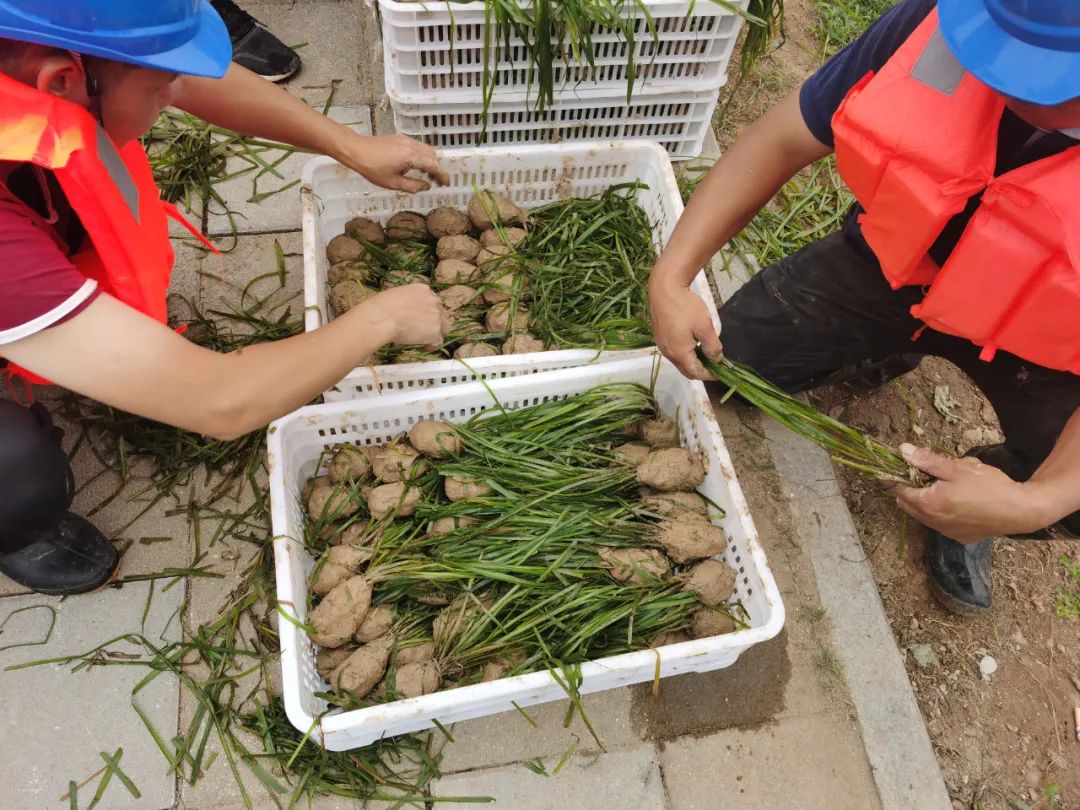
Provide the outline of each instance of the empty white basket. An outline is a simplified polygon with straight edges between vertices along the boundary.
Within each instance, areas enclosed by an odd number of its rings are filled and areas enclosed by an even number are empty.
[[[742,17],[731,8],[708,0],[685,1],[645,0],[625,3],[619,14],[624,19],[635,19],[633,44],[613,31],[593,29],[595,68],[580,64],[572,56],[552,61],[554,92],[559,96],[603,92],[609,97],[626,96],[629,60],[633,55],[634,93],[716,90],[725,83],[730,58],[742,26]],[[485,69],[486,8],[483,2],[402,2],[398,0],[379,0],[383,39],[385,83],[388,94],[400,103],[419,104],[480,101]],[[493,42],[490,63],[495,101],[535,103],[536,88],[529,92],[530,51],[519,37],[511,36],[508,49],[503,41],[496,61]],[[650,16],[656,32],[655,41],[645,15]],[[734,0],[733,6],[745,8],[748,0]],[[522,7],[531,8],[531,3],[523,0]]]
[[[451,176],[449,184],[411,195],[380,188],[329,158],[315,158],[305,166],[302,175],[305,331],[314,331],[333,317],[328,304],[326,243],[344,230],[346,221],[360,215],[384,222],[391,214],[408,209],[424,212],[443,205],[465,209],[476,187],[502,192],[527,209],[561,198],[590,196],[616,184],[638,180],[649,187],[638,191],[636,198],[654,226],[653,238],[658,249],[664,247],[684,207],[667,155],[653,143],[602,142],[545,146],[461,149],[440,152],[440,160]],[[577,349],[470,359],[467,364],[452,360],[357,368],[324,396],[328,402],[371,393],[499,377],[594,363],[634,354],[626,352],[601,352]],[[719,331],[719,318],[704,274],[699,274],[690,288],[703,299]]]
[[[724,635],[596,660],[582,665],[581,693],[589,693],[654,679],[659,655],[659,677],[730,667],[743,651],[778,634],[784,622],[783,606],[703,384],[685,378],[669,363],[654,355],[580,368],[573,368],[486,383],[472,383],[430,391],[417,391],[307,407],[275,422],[267,436],[277,589],[280,608],[302,623],[306,618],[307,578],[315,562],[303,546],[303,517],[299,494],[326,449],[343,441],[364,445],[387,442],[424,418],[460,422],[495,405],[493,395],[504,408],[519,408],[579,393],[604,383],[629,382],[649,386],[655,377],[655,394],[663,414],[677,418],[685,446],[702,453],[708,474],[700,490],[726,511],[720,524],[729,536],[729,548],[720,556],[737,571],[736,595],[749,614],[749,628]],[[315,669],[315,650],[306,633],[287,620],[279,623],[284,702],[292,725],[329,750],[348,750],[379,739],[429,728],[437,721],[444,725],[562,698],[566,695],[547,671],[536,672],[361,709],[326,713],[327,704],[314,695],[328,688]]]
[[[484,145],[547,144],[606,139],[654,142],[660,145],[672,160],[687,160],[700,156],[719,97],[719,89],[647,94],[636,94],[628,103],[624,91],[601,95],[569,92],[559,95],[542,113],[525,101],[493,101],[485,118],[480,100],[445,103],[413,103],[390,95],[396,130],[438,148],[447,148]]]

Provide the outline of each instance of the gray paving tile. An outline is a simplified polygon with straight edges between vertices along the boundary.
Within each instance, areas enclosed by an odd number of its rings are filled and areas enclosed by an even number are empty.
[[[266,318],[269,312],[279,317],[283,310],[278,310],[278,305],[290,307],[294,318],[302,320],[303,304],[303,271],[302,236],[298,231],[274,234],[245,234],[238,236],[233,250],[219,256],[207,255],[200,264],[200,304],[204,314],[210,315],[214,312],[231,312],[254,306],[257,301],[267,299],[267,305],[261,316]],[[284,267],[284,287],[278,272]]]
[[[495,806],[516,810],[593,810],[610,807],[628,810],[665,810],[664,794],[656,749],[650,744],[599,755],[578,755],[572,758],[557,775],[547,777],[534,774],[520,765],[460,773],[440,779],[433,785],[432,792],[435,797],[490,797],[496,800]],[[486,802],[464,802],[452,806],[464,808],[491,807]],[[557,766],[559,757],[545,759],[544,763],[549,773]]]
[[[252,196],[256,192],[255,179],[261,170],[255,169],[215,184],[214,190],[226,203],[228,212],[218,203],[211,203],[207,224],[207,234],[219,237],[233,234],[234,229],[229,218],[230,213],[237,233],[293,231],[301,228],[299,184],[290,185],[299,179],[302,168],[314,155],[298,152],[290,153],[278,164],[277,160],[287,153],[274,151],[259,154],[261,158],[275,168],[280,178],[264,172],[257,180],[257,193],[262,194],[284,189],[258,201]],[[364,106],[332,106],[329,111],[328,116],[362,134],[371,134],[370,109]],[[229,160],[227,167],[229,174],[253,167],[253,163],[245,158],[234,157]]]
[[[199,291],[199,273],[205,251],[195,247],[186,240],[172,239],[175,256],[174,264],[168,292],[168,306],[170,319],[174,321],[188,320],[193,314],[192,305],[197,303]]]
[[[367,104],[373,100],[361,82],[362,62],[369,58],[361,35],[360,6],[358,2],[327,0],[295,2],[266,2],[262,0],[244,0],[243,7],[288,45],[298,48],[303,64],[301,71],[282,86],[312,104],[325,105],[332,81],[336,83],[333,99],[338,104]]]
[[[568,700],[528,707],[524,709],[537,725],[536,729],[516,711],[509,712],[459,723],[452,730],[455,742],[446,746],[442,767],[444,774],[518,762],[540,757],[558,757],[575,745],[583,752],[600,750],[577,713],[569,727],[564,726]],[[633,692],[632,688],[620,688],[582,696],[587,716],[604,746],[609,749],[635,745],[641,742],[632,722]]]
[[[121,768],[136,786],[142,797],[132,797],[117,778],[111,779],[99,806],[112,810],[166,808],[174,801],[175,784],[166,763],[132,706],[131,690],[147,673],[146,668],[131,666],[93,666],[74,673],[67,663],[3,672],[3,667],[26,661],[79,654],[121,634],[144,632],[154,643],[179,638],[179,623],[175,617],[184,594],[181,587],[164,593],[158,587],[147,607],[148,583],[132,583],[120,589],[107,589],[97,594],[63,599],[34,595],[0,599],[0,622],[22,607],[35,608],[12,616],[0,636],[2,646],[43,639],[50,617],[46,605],[56,610],[56,624],[48,644],[0,651],[0,726],[9,734],[0,763],[0,806],[14,810],[69,806],[60,797],[67,792],[69,779],[80,783],[105,765],[98,752],[112,753],[123,747]],[[137,703],[163,738],[170,739],[175,730],[178,707],[178,684],[174,677],[162,674],[136,696]],[[99,776],[79,791],[79,806],[86,807],[98,784]],[[135,654],[139,648],[124,641],[109,646],[110,651]]]
[[[187,200],[180,200],[175,203],[180,214],[192,225],[197,229],[203,228],[206,201],[204,192],[200,191],[191,194]],[[174,238],[189,239],[195,241],[189,230],[181,223],[170,217],[168,221],[169,227],[169,235]]]
[[[804,810],[870,810],[881,807],[866,758],[851,729],[842,728],[839,721],[823,717],[788,720],[756,727],[728,729],[702,738],[688,737],[666,743],[660,759],[672,810],[714,810],[723,806],[744,810],[772,810],[776,808],[796,806]]]

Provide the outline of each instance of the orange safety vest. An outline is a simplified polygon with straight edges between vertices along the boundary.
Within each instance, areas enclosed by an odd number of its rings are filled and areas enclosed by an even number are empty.
[[[933,329],[970,340],[983,348],[980,357],[990,361],[999,348],[1041,366],[1080,374],[1080,198],[1080,146],[995,177],[998,131],[1005,104],[1003,97],[966,72],[943,41],[935,9],[876,75],[871,73],[852,89],[832,119],[838,171],[865,210],[860,220],[863,234],[893,288],[909,285],[930,285],[924,299],[911,312]],[[939,268],[927,253],[949,221],[980,191],[982,202],[947,261]]]
[[[83,108],[0,74],[0,160],[33,164],[52,172],[86,231],[89,243],[71,258],[82,274],[98,283],[100,289],[163,324],[167,320],[166,298],[174,257],[168,234],[168,216],[177,219],[197,236],[202,238],[171,204],[161,200],[147,156],[138,140],[118,148],[91,114]],[[32,373],[11,365],[7,370],[35,382],[47,382]]]

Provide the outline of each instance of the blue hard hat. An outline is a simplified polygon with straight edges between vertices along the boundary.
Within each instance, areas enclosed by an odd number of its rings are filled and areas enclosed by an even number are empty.
[[[939,0],[938,9],[941,32],[947,44],[964,67],[982,82],[1004,95],[1035,104],[1052,106],[1080,97],[1080,3],[1069,0]]]
[[[0,0],[0,37],[50,46],[168,72],[218,78],[226,73],[232,57],[232,46],[225,24],[207,0]]]

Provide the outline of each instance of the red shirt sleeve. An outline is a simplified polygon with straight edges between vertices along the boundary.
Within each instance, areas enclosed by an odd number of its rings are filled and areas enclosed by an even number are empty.
[[[97,283],[80,274],[50,225],[5,188],[0,185],[0,346],[26,337],[67,320],[82,311],[98,294]]]

